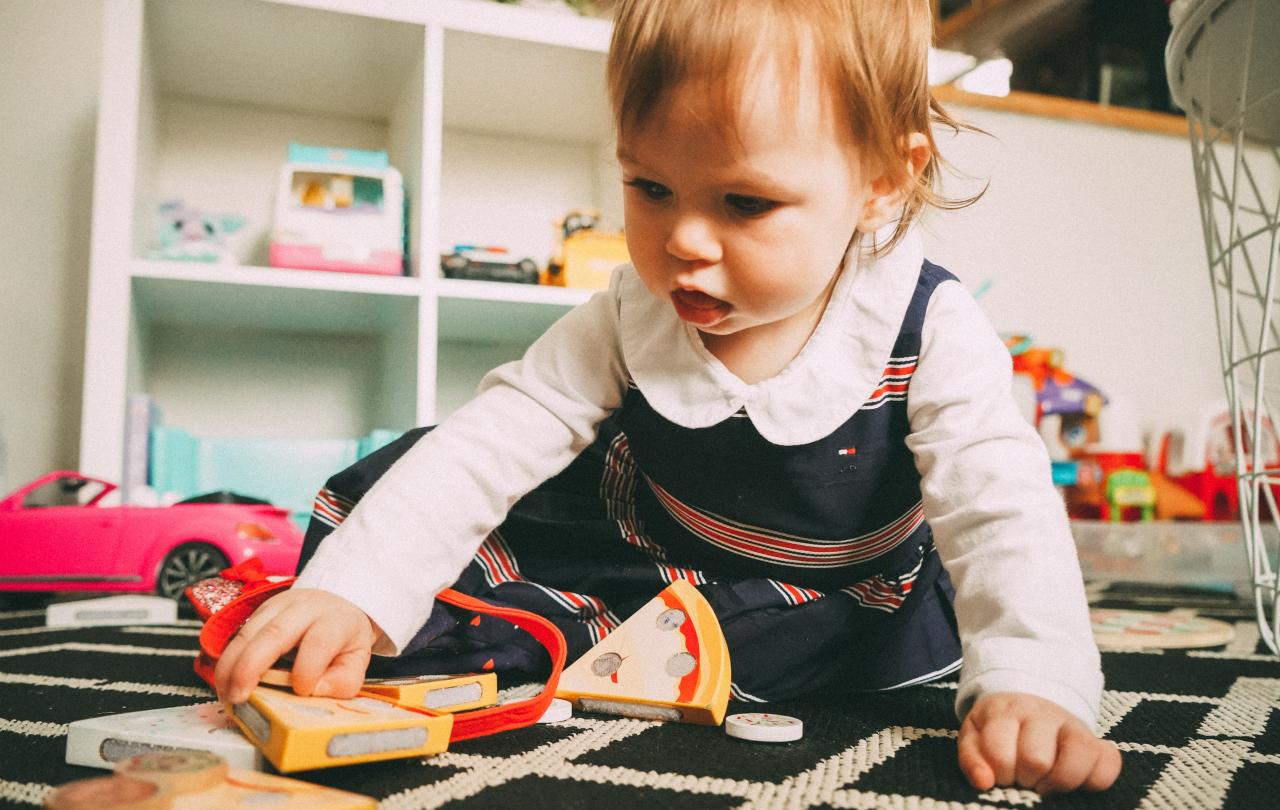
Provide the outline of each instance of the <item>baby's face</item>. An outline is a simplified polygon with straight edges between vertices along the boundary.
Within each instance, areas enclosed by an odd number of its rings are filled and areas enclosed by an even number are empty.
[[[737,133],[716,121],[713,100],[702,82],[683,82],[662,98],[653,117],[619,137],[618,151],[625,187],[626,237],[631,258],[651,294],[670,301],[679,316],[708,335],[732,335],[764,325],[816,324],[864,207],[871,186],[846,138],[840,138],[819,100],[820,85],[812,70],[801,69],[802,82],[793,99],[781,91],[777,71],[765,60],[744,88],[738,110]]]

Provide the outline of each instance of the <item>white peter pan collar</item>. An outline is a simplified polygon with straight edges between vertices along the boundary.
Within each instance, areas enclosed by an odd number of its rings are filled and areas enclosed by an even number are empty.
[[[695,328],[679,319],[669,301],[660,300],[648,292],[631,266],[623,270],[619,286],[620,339],[628,372],[651,406],[665,418],[688,429],[715,425],[743,409],[761,435],[776,445],[799,445],[822,439],[850,418],[878,387],[915,288],[924,256],[920,238],[913,228],[889,254],[876,260],[867,248],[852,248],[819,325],[801,352],[777,376],[749,385],[731,372],[705,348]],[[891,236],[896,222],[877,232],[875,242],[882,243]]]

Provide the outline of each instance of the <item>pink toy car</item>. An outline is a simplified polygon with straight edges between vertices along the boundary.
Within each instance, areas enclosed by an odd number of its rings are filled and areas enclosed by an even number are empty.
[[[252,557],[260,558],[266,575],[294,574],[303,539],[285,509],[236,496],[229,502],[198,502],[223,500],[216,494],[169,506],[102,506],[105,497],[117,488],[114,483],[68,471],[57,471],[41,477],[0,500],[0,591],[105,591],[152,592],[169,598],[180,599],[186,587]]]

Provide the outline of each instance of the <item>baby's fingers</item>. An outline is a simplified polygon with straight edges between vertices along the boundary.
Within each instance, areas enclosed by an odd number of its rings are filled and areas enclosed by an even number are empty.
[[[958,759],[961,770],[973,787],[980,791],[990,790],[995,784],[995,777],[993,769],[988,765],[980,750],[977,740],[978,732],[966,721],[959,736],[958,745]]]
[[[1110,741],[1099,740],[1100,753],[1089,776],[1081,786],[1084,791],[1097,792],[1105,790],[1111,787],[1118,777],[1122,769],[1122,758],[1118,747]]]
[[[295,610],[286,609],[260,624],[254,621],[256,615],[227,646],[219,663],[215,676],[216,689],[221,697],[231,703],[242,703],[257,685],[261,677],[273,663],[296,646],[311,623],[311,616]],[[225,667],[225,676],[219,677]]]
[[[1058,755],[1054,767],[1033,787],[1040,794],[1062,793],[1082,789],[1096,792],[1110,787],[1119,774],[1121,762],[1119,752],[1113,743],[1098,739],[1081,727],[1062,729],[1058,739]]]
[[[370,656],[370,647],[357,637],[353,639],[345,626],[318,622],[306,631],[298,646],[291,674],[291,684],[295,692],[301,695],[314,695],[347,698],[354,696],[363,682]]]
[[[958,743],[958,754],[960,767],[973,786],[980,791],[987,790],[996,785],[1008,785],[1013,783],[1017,761],[1017,750],[1020,722],[1011,716],[983,716],[980,721],[974,718],[980,712],[972,712],[961,727]]]
[[[338,655],[315,685],[313,694],[344,699],[353,697],[363,685],[369,664],[370,654],[369,650],[351,650]]]

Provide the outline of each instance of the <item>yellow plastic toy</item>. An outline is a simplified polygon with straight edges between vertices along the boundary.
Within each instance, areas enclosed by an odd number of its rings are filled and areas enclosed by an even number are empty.
[[[607,288],[613,269],[630,261],[623,232],[597,231],[600,216],[597,210],[575,209],[557,223],[558,235],[556,251],[542,277],[542,284],[588,289],[602,290]]]
[[[676,580],[562,673],[556,695],[585,711],[608,713],[653,720],[670,720],[718,726],[724,719],[730,688],[730,663],[726,642],[715,615],[704,597],[688,581]]]
[[[446,750],[452,729],[453,715],[400,706],[385,697],[364,692],[349,700],[298,695],[289,690],[270,686],[257,686],[245,703],[227,707],[227,711],[248,738],[280,772],[286,772],[398,758],[431,755]]]

